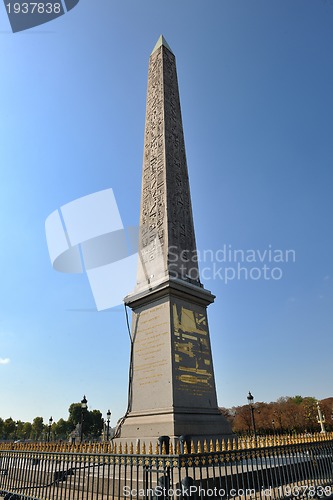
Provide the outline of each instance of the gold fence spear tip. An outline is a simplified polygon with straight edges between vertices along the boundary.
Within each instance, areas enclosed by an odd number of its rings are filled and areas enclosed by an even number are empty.
[[[163,440],[162,447],[162,455],[166,455],[166,446],[164,441]]]
[[[135,453],[137,454],[140,454],[140,439],[137,439],[136,444],[136,449]]]
[[[199,440],[198,439],[197,446],[197,452],[198,454],[202,453],[201,441]]]
[[[170,450],[169,451],[172,456],[174,453],[172,440],[170,443]]]
[[[155,454],[158,455],[160,454],[159,449],[159,445],[157,441],[156,440],[155,449]]]
[[[238,449],[236,439],[234,438],[232,442],[232,450],[236,450]]]
[[[153,454],[153,451],[152,442],[150,442],[149,445],[148,453],[151,455]]]
[[[206,438],[204,441],[204,453],[208,453],[208,448]]]
[[[127,454],[128,454],[128,446],[127,442],[125,442],[124,449],[124,453]]]
[[[129,450],[131,455],[134,454],[134,449],[133,442],[131,442],[130,445],[130,450]]]
[[[122,444],[120,441],[119,445],[119,449],[118,453],[121,454],[123,453]]]
[[[114,446],[114,448],[113,453],[116,454],[117,454],[117,444],[115,441]]]
[[[210,439],[210,445],[209,449],[210,453],[214,453],[215,451],[214,444],[212,439]]]
[[[185,440],[184,445],[184,454],[188,454],[188,450],[187,443]]]
[[[142,447],[142,452],[141,453],[145,455],[146,455],[146,445],[144,441]]]
[[[222,439],[222,451],[226,451],[226,444],[224,439]]]
[[[220,448],[220,444],[218,439],[216,439],[215,447],[216,451],[216,452],[220,452],[221,451]]]
[[[230,437],[227,442],[227,450],[230,451],[231,451],[232,448],[231,445]]]
[[[180,444],[179,440],[177,440],[176,445],[176,454],[179,455],[181,454]]]
[[[195,441],[191,440],[191,446],[190,453],[193,454],[195,453],[195,449],[194,442]]]

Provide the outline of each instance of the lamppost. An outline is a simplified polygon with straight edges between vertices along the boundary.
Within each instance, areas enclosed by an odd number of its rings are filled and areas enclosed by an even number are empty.
[[[53,420],[52,415],[49,419],[48,428],[48,442],[50,442],[51,430],[51,428]]]
[[[109,441],[109,436],[110,424],[111,412],[112,411],[108,410],[107,415],[107,441]]]
[[[255,446],[256,444],[256,432],[255,421],[253,404],[254,398],[250,391],[249,392],[247,398],[250,409],[251,415],[252,424],[254,437],[255,441]]]
[[[275,421],[276,420],[272,419],[273,433],[275,436]]]
[[[83,428],[84,418],[85,410],[86,412],[88,406],[87,405],[87,400],[85,394],[83,398],[81,401],[81,421],[80,438],[81,443],[83,440]]]

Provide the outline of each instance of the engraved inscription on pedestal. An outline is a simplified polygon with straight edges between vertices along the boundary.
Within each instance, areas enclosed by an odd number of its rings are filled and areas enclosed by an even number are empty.
[[[134,374],[133,381],[133,390],[132,411],[134,412],[158,408],[169,407],[172,401],[171,386],[171,350],[168,348],[170,335],[170,322],[169,305],[166,300],[157,302],[149,309],[136,310],[133,316],[133,332],[135,336],[135,345],[133,365]]]

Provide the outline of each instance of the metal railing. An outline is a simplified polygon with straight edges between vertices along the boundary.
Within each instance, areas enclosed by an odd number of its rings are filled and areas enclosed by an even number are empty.
[[[8,444],[0,449],[0,492],[6,499],[19,500],[116,500],[121,499],[140,500],[146,498],[153,500],[174,500],[181,499],[202,500],[211,498],[218,499],[270,499],[327,497],[333,495],[333,436],[318,436],[317,442],[312,437],[303,436],[298,438],[282,439],[282,444],[272,437],[269,445],[265,445],[267,438],[257,438],[256,447],[246,447],[252,443],[243,441],[222,443],[191,443],[188,450],[185,444],[181,454],[178,446],[167,455],[164,446],[160,453],[154,453],[150,445],[147,453],[144,446],[133,451],[133,445],[119,447],[110,453],[105,453],[101,444],[100,451],[38,451],[39,445],[34,445],[34,450],[9,449]]]

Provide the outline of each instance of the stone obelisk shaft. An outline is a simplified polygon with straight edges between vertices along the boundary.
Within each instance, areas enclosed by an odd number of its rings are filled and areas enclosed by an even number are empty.
[[[196,256],[196,246],[187,166],[178,85],[175,58],[162,36],[154,49],[149,61],[143,169],[140,228],[140,262],[138,272],[137,287],[142,288],[164,278],[173,277],[196,283],[200,280]]]

